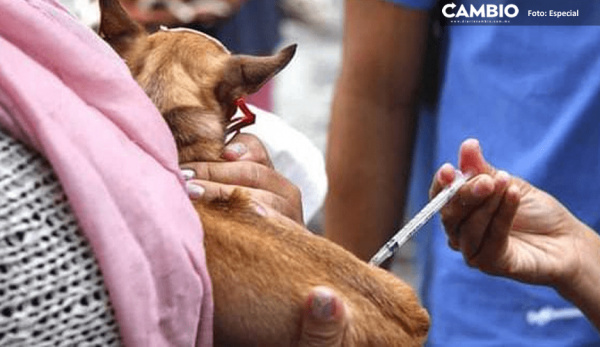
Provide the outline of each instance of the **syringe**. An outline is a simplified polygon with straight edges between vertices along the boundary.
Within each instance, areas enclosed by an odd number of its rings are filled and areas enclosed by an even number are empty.
[[[452,184],[444,189],[422,209],[398,232],[372,257],[369,263],[376,266],[380,266],[384,261],[390,257],[403,245],[436,213],[449,201],[469,178],[468,176],[457,170],[456,171],[456,176]]]

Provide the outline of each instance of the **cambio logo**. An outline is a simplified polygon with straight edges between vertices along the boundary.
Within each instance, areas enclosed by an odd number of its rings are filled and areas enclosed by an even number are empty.
[[[482,5],[478,8],[471,4],[468,12],[464,4],[460,6],[456,13],[452,12],[458,5],[451,3],[442,7],[442,14],[447,18],[457,18],[461,17],[470,18],[476,17],[489,18],[504,17],[513,18],[517,16],[519,12],[518,6],[511,4],[505,6],[502,4],[498,5],[490,4]]]

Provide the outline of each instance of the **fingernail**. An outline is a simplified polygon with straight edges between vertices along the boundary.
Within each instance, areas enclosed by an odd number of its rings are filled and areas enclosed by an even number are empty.
[[[499,183],[506,184],[509,180],[510,179],[510,175],[505,171],[501,170],[497,172],[497,176],[496,176]]]
[[[443,177],[443,175],[444,169],[446,165],[450,165],[448,163],[444,163],[438,170],[436,176],[437,181],[443,184],[445,184]]]
[[[254,208],[257,213],[262,216],[267,216],[267,210],[261,205],[257,203],[254,203]]]
[[[507,193],[509,200],[510,203],[514,204],[518,203],[520,195],[520,190],[518,186],[514,184],[511,184],[507,189]]]
[[[439,182],[443,182],[442,175],[443,169],[443,165],[441,168],[440,166],[440,170],[439,168],[436,174],[437,177],[436,178]]]
[[[471,145],[476,147],[480,147],[480,144],[478,139],[474,138],[468,138],[462,142],[464,143],[462,144],[467,145]]]
[[[201,198],[205,192],[205,189],[201,186],[197,184],[190,182],[186,182],[186,189],[190,198],[195,200]]]
[[[482,198],[480,197],[484,197],[489,194],[489,192],[482,181],[480,181],[475,183],[472,193],[477,197]]]
[[[335,300],[333,294],[328,290],[319,288],[314,290],[314,295],[312,298],[310,306],[312,316],[319,320],[326,321],[332,319],[335,314],[336,309]]]
[[[223,155],[226,159],[231,160],[237,159],[239,158],[248,152],[248,148],[244,144],[240,143],[234,143],[225,147]]]
[[[194,178],[195,176],[195,171],[191,169],[181,169],[181,173],[183,177],[186,181]]]

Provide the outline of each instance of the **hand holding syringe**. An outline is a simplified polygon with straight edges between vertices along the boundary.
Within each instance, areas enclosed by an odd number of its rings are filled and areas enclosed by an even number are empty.
[[[456,170],[456,176],[452,184],[444,189],[434,198],[420,211],[398,232],[373,256],[369,263],[376,266],[380,266],[384,261],[390,257],[403,245],[436,213],[447,203],[466,182],[469,177],[461,172]]]

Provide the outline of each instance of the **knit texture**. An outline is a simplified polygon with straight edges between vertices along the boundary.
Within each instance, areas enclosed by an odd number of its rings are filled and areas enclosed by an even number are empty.
[[[82,235],[65,195],[50,165],[37,153],[15,140],[0,128],[0,346],[89,346],[93,345],[116,346],[121,345],[117,327],[100,271],[88,242]]]

